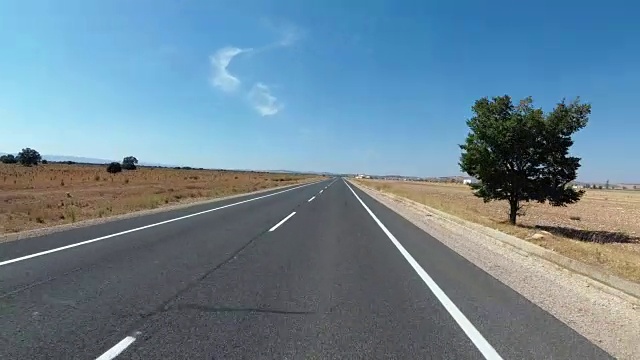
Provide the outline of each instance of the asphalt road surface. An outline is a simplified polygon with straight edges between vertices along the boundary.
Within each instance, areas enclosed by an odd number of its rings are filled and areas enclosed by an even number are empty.
[[[370,197],[337,177],[321,182],[172,211],[0,244],[0,359],[429,359],[610,359],[605,352],[544,311]]]

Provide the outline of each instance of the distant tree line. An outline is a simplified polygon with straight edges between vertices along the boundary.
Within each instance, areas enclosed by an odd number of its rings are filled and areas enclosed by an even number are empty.
[[[11,154],[4,155],[0,156],[0,162],[7,164],[16,164],[18,163],[24,166],[34,166],[40,163],[45,163],[46,165],[46,160],[43,160],[39,152],[33,149],[29,148],[24,148],[15,156]]]
[[[35,166],[39,164],[48,164],[49,162],[45,159],[43,159],[39,152],[31,148],[24,148],[16,155],[10,154],[0,155],[0,163],[9,164],[20,164],[24,166]],[[122,162],[112,162],[108,164],[106,170],[110,173],[117,173],[123,170],[136,170],[138,165],[138,159],[134,156],[128,156],[123,158]],[[172,168],[179,170],[206,170],[201,167],[178,166]],[[84,164],[73,161],[58,161],[57,163],[70,165],[79,164]],[[167,168],[163,166],[149,166],[153,168]],[[99,165],[97,164],[85,164],[88,165]],[[218,171],[227,171],[222,169],[221,169]]]
[[[39,164],[48,164],[47,160],[43,159],[39,152],[31,148],[24,148],[15,156],[12,154],[8,154],[0,156],[0,162],[6,164],[20,164],[24,166],[35,166]],[[108,164],[107,169],[108,172],[113,173],[121,172],[123,170],[137,170],[138,159],[133,156],[128,156],[123,159],[122,163],[114,162]],[[77,163],[73,161],[63,161],[59,163],[71,165]]]

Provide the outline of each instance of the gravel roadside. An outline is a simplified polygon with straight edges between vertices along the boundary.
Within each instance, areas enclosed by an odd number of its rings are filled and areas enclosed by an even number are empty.
[[[594,281],[535,256],[531,256],[486,235],[473,231],[444,219],[429,210],[426,206],[389,194],[379,192],[350,182],[354,185],[416,225],[468,260],[554,316],[615,357],[621,359],[640,359],[640,307],[622,296],[616,296],[614,292],[604,291],[597,286],[592,286]]]

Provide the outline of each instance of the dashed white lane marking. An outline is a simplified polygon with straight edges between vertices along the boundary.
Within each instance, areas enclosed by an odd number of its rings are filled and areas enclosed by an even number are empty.
[[[320,195],[322,193],[324,189],[321,189],[319,192]]]
[[[327,186],[326,185],[324,189],[328,189],[328,187],[329,187],[339,179],[336,179],[334,180],[329,184]],[[322,191],[319,192],[322,193]]]
[[[312,196],[308,201],[309,202],[313,201],[314,200],[316,196]]]
[[[122,340],[114,346],[97,358],[95,360],[111,360],[115,358],[134,342],[137,339],[133,336],[128,336]],[[141,333],[137,333],[135,335],[137,336]]]
[[[501,360],[502,358],[493,347],[482,335],[458,308],[404,247],[400,243],[390,231],[386,227],[364,203],[347,182],[345,183],[360,203],[401,253],[444,307],[454,319],[486,359],[495,360]]]
[[[49,254],[76,247],[107,239],[134,232],[181,220],[238,205],[269,197],[318,183],[317,181],[313,183],[307,184],[265,195],[249,199],[196,213],[183,216],[144,226],[116,233],[76,243],[24,256],[0,262],[0,266],[2,266],[21,261]]]
[[[278,223],[272,227],[269,231],[270,232],[274,231],[275,230],[283,224],[289,219],[297,213],[294,211]]]

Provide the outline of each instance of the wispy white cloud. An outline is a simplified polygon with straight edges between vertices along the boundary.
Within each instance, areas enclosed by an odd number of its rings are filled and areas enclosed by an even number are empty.
[[[256,111],[262,116],[271,116],[276,114],[281,111],[285,107],[278,100],[275,96],[272,95],[270,90],[268,86],[262,83],[258,82],[252,88],[249,93],[249,100]]]
[[[298,28],[292,25],[287,25],[279,28],[280,38],[277,44],[284,47],[290,46],[300,40],[303,36],[302,31]]]
[[[292,46],[304,36],[303,32],[296,26],[289,24],[274,24],[270,22],[265,24],[278,35],[277,40],[264,46],[253,48],[244,49],[230,46],[219,49],[210,58],[212,70],[211,82],[212,86],[229,93],[235,92],[242,87],[242,83],[240,79],[229,71],[229,65],[236,56],[246,53],[253,57],[263,52]],[[252,87],[247,94],[249,102],[254,109],[262,116],[271,116],[275,115],[285,107],[272,93],[270,88],[262,82],[257,82]]]
[[[277,40],[261,47],[255,49],[255,53],[259,53],[272,50],[277,48],[281,48],[290,47],[299,41],[304,37],[304,32],[298,27],[291,24],[275,24],[269,21],[264,21],[265,26],[278,35]]]
[[[238,78],[231,74],[227,69],[230,63],[236,55],[252,51],[249,49],[242,49],[234,47],[226,47],[217,51],[210,59],[212,67],[213,73],[211,81],[214,86],[217,87],[226,92],[233,92],[238,88],[241,82]]]

